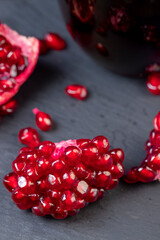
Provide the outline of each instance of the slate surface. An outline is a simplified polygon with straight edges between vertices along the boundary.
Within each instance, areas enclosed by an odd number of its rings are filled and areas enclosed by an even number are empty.
[[[0,0],[0,16],[1,20],[20,32],[27,35],[33,35],[42,38],[46,31],[54,31],[58,32],[64,36],[68,43],[68,50],[61,52],[53,52],[46,57],[41,57],[34,73],[23,87],[17,97],[19,101],[19,108],[14,116],[6,117],[0,125],[0,240],[31,240],[29,239],[39,240],[43,239],[50,240],[67,240],[78,239],[92,240],[96,239],[119,240],[131,240],[136,239],[155,240],[159,239],[160,229],[160,216],[159,212],[160,202],[160,187],[158,183],[148,184],[141,184],[130,186],[122,182],[118,188],[108,193],[104,199],[83,209],[77,216],[60,221],[47,217],[42,218],[35,216],[27,211],[21,211],[17,209],[10,198],[10,194],[5,189],[2,184],[2,177],[11,170],[11,164],[16,156],[21,145],[17,142],[17,134],[20,128],[27,126],[31,126],[35,127],[34,119],[31,111],[33,107],[37,107],[51,114],[55,122],[55,128],[50,132],[41,134],[42,139],[57,141],[70,138],[93,137],[100,134],[106,135],[109,139],[112,146],[121,147],[125,150],[126,156],[125,165],[126,169],[138,163],[142,160],[145,154],[143,148],[145,142],[152,127],[152,119],[159,109],[160,98],[152,96],[145,90],[145,84],[143,80],[126,78],[115,75],[102,68],[91,59],[76,45],[67,32],[56,0],[13,0]],[[64,87],[71,83],[80,83],[86,85],[90,92],[90,96],[87,101],[83,102],[77,101],[68,97],[64,93]]]

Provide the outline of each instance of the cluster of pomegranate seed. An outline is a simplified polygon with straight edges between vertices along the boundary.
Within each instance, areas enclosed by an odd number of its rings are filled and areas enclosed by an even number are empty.
[[[65,88],[65,93],[71,97],[75,98],[79,100],[83,100],[87,98],[88,94],[88,91],[86,87],[82,85],[74,84],[72,85],[70,85]]]
[[[36,123],[39,129],[41,129],[43,131],[47,131],[51,129],[53,125],[53,122],[49,114],[45,113],[46,112],[38,111],[40,110],[36,108],[34,109],[33,110],[34,115],[35,113],[36,119]]]
[[[40,44],[40,54],[45,54],[50,50],[55,50],[59,51],[64,49],[66,48],[66,44],[65,40],[58,34],[54,33],[49,32],[51,33],[46,34],[45,38],[39,40]]]
[[[157,32],[156,34],[157,29],[155,25],[144,25],[143,27],[142,25],[142,29],[144,40],[144,41],[153,43],[157,42]]]
[[[148,140],[145,145],[146,154],[146,158],[142,161],[139,167],[135,167],[130,170],[124,178],[125,181],[129,183],[144,182],[151,182],[155,180],[160,180],[160,111],[155,117],[153,122],[154,128],[151,132]]]
[[[109,190],[115,188],[118,184],[119,179],[124,173],[124,168],[122,164],[125,155],[121,149],[114,149],[109,151],[109,143],[107,138],[103,136],[97,136],[92,141],[89,139],[84,139],[63,141],[59,143],[55,143],[48,141],[43,142],[40,144],[36,134],[32,129],[28,129],[28,131],[22,129],[19,135],[21,139],[23,135],[23,143],[27,144],[28,146],[21,149],[17,158],[13,162],[12,167],[13,171],[4,177],[4,185],[12,194],[12,198],[18,207],[23,210],[31,208],[33,213],[40,216],[51,214],[54,218],[61,219],[77,214],[81,208],[85,207],[87,204],[102,198],[105,190]]]
[[[0,35],[0,93],[4,93],[3,92],[12,90],[13,88],[16,84],[16,77],[21,74],[25,70],[28,65],[28,62],[27,57],[23,56],[22,51],[21,53],[21,48],[13,45],[2,35]]]

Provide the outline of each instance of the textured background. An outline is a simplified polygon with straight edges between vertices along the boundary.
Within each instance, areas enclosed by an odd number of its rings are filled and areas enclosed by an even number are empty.
[[[19,101],[19,108],[14,116],[5,117],[0,125],[0,239],[5,240],[31,240],[29,239],[39,240],[43,239],[50,240],[66,240],[79,239],[92,240],[96,239],[119,240],[131,240],[136,239],[155,240],[159,239],[160,229],[160,216],[159,212],[160,200],[159,183],[145,184],[139,184],[130,186],[122,182],[118,188],[107,193],[104,199],[83,209],[77,216],[63,220],[55,220],[49,217],[40,218],[27,211],[22,211],[16,208],[10,198],[10,194],[4,188],[2,182],[3,176],[11,170],[11,164],[18,153],[18,149],[22,146],[18,143],[17,135],[20,128],[28,126],[35,126],[34,118],[31,111],[33,107],[37,107],[51,114],[55,123],[55,128],[51,131],[47,133],[40,133],[42,140],[48,139],[49,140],[58,141],[63,139],[87,137],[92,138],[97,135],[102,134],[108,137],[112,146],[121,147],[125,150],[126,155],[125,164],[126,169],[140,162],[144,157],[144,144],[152,127],[152,119],[159,109],[160,98],[150,95],[145,88],[145,83],[143,80],[126,78],[115,75],[102,68],[86,55],[81,50],[73,41],[67,32],[56,0],[0,0],[0,15],[1,21],[6,23],[23,34],[28,35],[33,35],[37,37],[43,37],[47,31],[53,31],[58,32],[65,37],[68,43],[68,50],[61,52],[51,52],[47,57],[40,57],[36,70],[21,90],[17,97]],[[64,93],[65,86],[71,83],[80,83],[86,85],[90,92],[90,97],[84,102],[77,101],[68,97]]]

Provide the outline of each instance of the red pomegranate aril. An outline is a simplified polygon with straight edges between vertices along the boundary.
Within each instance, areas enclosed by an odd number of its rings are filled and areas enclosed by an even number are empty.
[[[100,171],[97,173],[95,186],[99,188],[105,188],[107,186],[111,179],[111,173],[108,171],[106,171],[102,172]]]
[[[18,184],[19,190],[20,188],[22,192],[26,194],[31,194],[35,192],[35,187],[36,187],[34,182],[28,177],[28,178],[23,176],[19,176],[17,180],[18,180]]]
[[[49,48],[47,43],[46,40],[42,39],[39,40],[40,49],[40,53],[41,55],[45,54],[49,52]]]
[[[35,167],[36,166],[31,165],[28,165],[25,169],[24,174],[25,177],[30,179],[34,181],[36,181],[39,177],[37,170]]]
[[[33,113],[35,114],[36,118],[36,123],[39,128],[43,131],[47,131],[51,129],[53,125],[53,122],[49,114],[48,114],[44,112],[39,111],[36,107],[34,110],[33,108]]]
[[[64,161],[59,159],[58,160],[54,160],[51,164],[50,168],[50,172],[54,174],[55,173],[59,173],[60,174],[61,173],[62,174],[66,168],[66,165]]]
[[[10,63],[15,64],[17,63],[19,58],[20,58],[21,54],[21,49],[19,47],[15,47],[8,53],[7,57]]]
[[[52,204],[52,200],[48,197],[42,197],[40,198],[40,202],[39,206],[40,212],[41,212],[45,215],[48,215],[53,213],[55,207],[53,203]]]
[[[68,215],[68,211],[63,209],[62,205],[61,207],[62,203],[60,206],[58,206],[53,214],[50,214],[56,219],[65,219]]]
[[[0,74],[3,74],[5,72],[9,72],[10,68],[9,70],[9,65],[7,63],[1,62],[0,63]]]
[[[75,98],[79,100],[83,100],[87,98],[88,94],[88,92],[85,86],[81,85],[73,84],[75,85],[70,85],[65,88],[65,93],[71,97]]]
[[[99,41],[96,45],[96,49],[98,50],[101,55],[106,56],[108,55],[108,52],[106,47],[100,42]]]
[[[48,181],[46,177],[47,176],[44,176],[40,178],[37,182],[37,188],[36,188],[39,193],[42,193],[42,195],[48,191],[49,190],[49,186]]]
[[[45,213],[42,213],[39,207],[39,205],[37,206],[32,207],[32,213],[38,216],[45,216]]]
[[[112,178],[108,185],[107,185],[105,189],[107,190],[111,190],[118,186],[119,180],[116,178]]]
[[[107,138],[103,136],[98,136],[96,137],[91,141],[97,146],[99,153],[104,154],[102,153],[107,153],[109,149],[109,142]]]
[[[80,149],[74,146],[70,146],[66,148],[65,151],[65,157],[66,161],[69,166],[74,166],[80,162],[82,153]]]
[[[50,198],[54,204],[58,204],[60,196],[60,192],[57,190],[50,190],[47,192],[47,196],[50,197]]]
[[[155,153],[151,155],[150,155],[147,162],[148,167],[149,167],[154,170],[157,171],[155,170],[160,170],[160,153],[156,154]]]
[[[138,182],[138,175],[137,177],[138,173],[138,168],[136,167],[132,167],[134,168],[131,168],[128,172],[126,176],[124,176],[124,180],[128,183],[134,183]]]
[[[119,163],[117,162],[122,163],[124,160],[124,153],[122,149],[118,148],[116,149],[112,149],[114,150],[109,151],[109,154],[111,154],[111,156],[113,159],[114,163]]]
[[[4,36],[0,35],[0,46],[1,46],[8,42],[6,38]]]
[[[16,86],[16,83],[14,79],[12,78],[10,79],[4,80],[0,80],[0,92],[3,91],[1,92],[10,91]]]
[[[64,39],[59,35],[55,33],[48,33],[45,38],[46,44],[47,42],[48,47],[54,50],[62,50],[66,48],[66,43]]]
[[[82,156],[83,154],[82,159],[83,163],[88,165],[92,166],[96,165],[96,163],[98,160],[98,150],[97,146],[93,143],[89,143],[89,144],[82,148]]]
[[[96,164],[97,171],[98,170],[103,170],[101,171],[105,170],[108,170],[112,167],[113,163],[113,157],[112,159],[111,154],[104,154],[101,156],[99,156],[99,158]]]
[[[81,180],[82,181],[79,181],[76,185],[75,189],[76,193],[80,199],[81,198],[84,199],[84,198],[87,194],[89,190],[89,186],[85,181]]]
[[[36,170],[38,174],[38,175],[42,175],[49,171],[50,167],[50,159],[46,156],[42,156],[37,160],[36,164],[35,168],[36,166]]]
[[[77,178],[75,174],[71,169],[69,172],[65,172],[62,176],[61,178],[61,182],[63,189],[70,189],[75,186],[77,182]]]
[[[77,142],[78,147],[81,149],[89,143],[92,141],[89,139],[78,139]]]
[[[19,151],[19,155],[21,155],[23,153],[27,153],[33,151],[33,149],[29,147],[22,147]]]
[[[6,43],[0,46],[0,58],[3,59],[7,58],[7,56],[10,52],[11,48],[11,45],[7,43]]]
[[[30,127],[22,129],[21,129],[18,136],[20,142],[23,144],[33,148],[38,146],[40,143],[40,139],[38,134],[36,130]]]
[[[0,107],[0,116],[2,116],[14,113],[17,108],[18,102],[17,104],[17,100],[13,99],[11,100],[5,104],[1,106]]]
[[[88,170],[88,173],[86,177],[85,176],[85,180],[89,185],[93,186],[96,182],[96,171]]]
[[[12,192],[12,197],[18,208],[22,209],[22,210],[30,208],[35,215],[44,216],[49,214],[57,219],[63,219],[68,216],[73,216],[78,213],[80,209],[88,205],[89,202],[93,202],[103,197],[105,189],[112,189],[118,184],[119,172],[110,173],[115,164],[120,164],[122,168],[121,157],[122,154],[118,154],[120,150],[113,149],[112,152],[113,156],[119,160],[112,161],[111,153],[103,153],[107,148],[103,141],[101,136],[94,139],[96,143],[94,143],[89,139],[71,140],[55,143],[48,141],[43,142],[37,146],[31,143],[29,135],[29,141],[27,135],[27,139],[31,146],[20,149],[18,157],[13,161],[13,167],[14,173],[11,173],[4,178],[4,184],[9,191]],[[25,135],[23,128],[21,136]],[[156,149],[154,154],[157,154],[158,149]],[[104,136],[103,140],[107,140]],[[98,160],[100,164],[98,168]],[[32,135],[31,140],[34,140]]]
[[[17,179],[17,175],[13,172],[12,172],[8,174],[4,177],[3,182],[4,186],[8,189],[7,190],[11,192],[17,188],[18,184]]]
[[[15,189],[17,190],[13,191],[12,196],[13,201],[17,204],[26,204],[28,201],[28,196],[24,193],[23,193],[21,189]]]
[[[74,170],[76,174],[76,175],[79,179],[83,179],[87,177],[88,173],[88,171],[84,164],[82,163],[78,163],[80,164],[76,165],[76,168]]]
[[[149,74],[148,77],[147,81],[146,85],[147,83],[147,88],[149,92],[155,95],[159,95],[160,93],[160,73],[152,73],[154,74]]]
[[[27,159],[18,158],[14,160],[12,164],[12,168],[13,170],[16,174],[20,174],[23,173],[27,165],[26,160]]]
[[[155,117],[153,121],[153,123],[155,130],[159,131],[160,129],[160,112],[158,112],[158,113]]]
[[[109,21],[111,26],[113,30],[121,32],[127,32],[129,30],[130,26],[130,19],[127,13],[125,8],[123,7],[121,8],[112,8],[110,12],[110,16]]]
[[[72,209],[76,208],[76,207],[78,204],[78,200],[74,192],[70,191],[71,190],[67,190],[65,191],[64,191],[61,197],[61,200],[64,207],[64,209],[68,211],[68,210],[72,210]]]
[[[124,174],[124,168],[122,164],[118,163],[116,165],[114,164],[110,170],[110,171],[112,175],[112,177],[114,177],[121,178]]]
[[[152,150],[153,146],[151,142],[150,141],[149,139],[145,144],[145,148],[146,152],[149,152],[151,148]]]
[[[154,180],[156,176],[156,173],[151,169],[147,167],[140,167],[142,168],[138,168],[137,173],[138,171],[137,175],[138,173],[138,177],[141,182],[150,182]]]
[[[51,190],[58,189],[60,190],[62,186],[61,185],[61,181],[58,175],[49,174],[47,180],[47,182]]]
[[[89,203],[94,202],[98,199],[99,194],[99,190],[96,188],[90,188],[85,198],[86,203],[87,202],[91,202]]]
[[[43,141],[45,142],[41,142],[40,147],[39,145],[38,149],[41,154],[47,155],[50,155],[54,152],[55,148],[55,144],[49,141]]]

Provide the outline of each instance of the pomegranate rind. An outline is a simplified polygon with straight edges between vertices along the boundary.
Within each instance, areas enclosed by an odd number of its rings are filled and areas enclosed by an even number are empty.
[[[27,80],[33,71],[36,65],[38,59],[39,53],[39,40],[33,37],[28,37],[21,35],[20,35],[15,31],[11,29],[11,28],[4,24],[1,24],[0,27],[0,35],[2,35],[12,44],[21,48],[22,53],[28,60],[28,65],[24,72],[14,78],[16,82],[16,84],[14,88],[10,91],[7,91],[1,94],[0,97],[0,105],[1,105],[9,101],[19,90],[19,89],[23,83]]]

